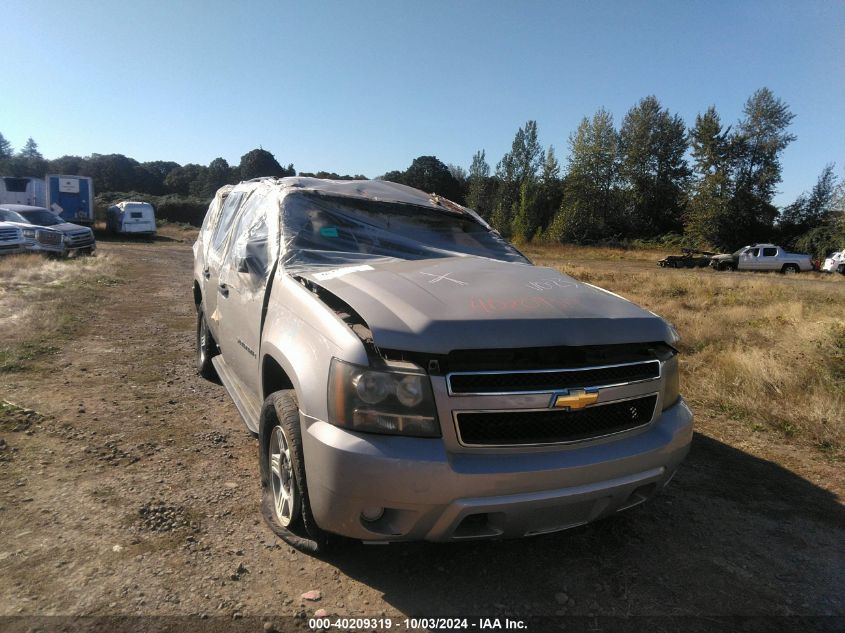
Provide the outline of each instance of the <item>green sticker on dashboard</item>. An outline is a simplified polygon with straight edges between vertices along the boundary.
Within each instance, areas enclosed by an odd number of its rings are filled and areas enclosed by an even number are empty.
[[[337,228],[333,227],[325,227],[320,229],[320,235],[324,237],[338,237],[338,232]]]

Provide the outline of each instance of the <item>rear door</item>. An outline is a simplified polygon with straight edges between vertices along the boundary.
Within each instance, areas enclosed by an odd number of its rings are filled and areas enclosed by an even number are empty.
[[[774,247],[763,247],[758,258],[758,265],[759,269],[772,271],[773,270],[779,270],[781,266],[781,262],[778,256],[778,248]]]
[[[271,187],[260,187],[245,200],[233,225],[232,236],[226,247],[219,278],[218,309],[221,319],[221,334],[218,340],[226,362],[236,374],[244,386],[259,395],[259,366],[262,317],[269,278],[278,254],[278,226],[279,206],[276,192]]]
[[[64,219],[70,222],[87,224],[92,222],[90,215],[91,202],[90,181],[86,178],[82,178],[70,176],[50,176],[50,207],[53,212],[58,214]]]
[[[216,224],[211,232],[209,242],[205,244],[206,250],[204,261],[206,265],[202,271],[203,286],[202,293],[205,316],[216,341],[220,342],[218,302],[220,269],[226,244],[229,237],[231,226],[239,206],[248,192],[234,191],[228,195],[216,220]]]

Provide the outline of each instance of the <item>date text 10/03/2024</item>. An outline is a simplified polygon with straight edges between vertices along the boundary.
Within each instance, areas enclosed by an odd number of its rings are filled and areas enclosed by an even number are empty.
[[[524,620],[505,618],[407,618],[402,619],[382,618],[324,618],[309,618],[308,623],[309,628],[313,630],[327,630],[331,629],[354,630],[376,630],[405,629],[409,630],[430,629],[442,630],[446,629],[465,630],[523,630],[528,628]]]

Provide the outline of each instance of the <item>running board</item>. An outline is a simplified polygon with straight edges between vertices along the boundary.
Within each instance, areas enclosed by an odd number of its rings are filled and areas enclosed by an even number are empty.
[[[255,400],[234,373],[229,369],[221,353],[212,358],[213,365],[220,379],[234,403],[246,426],[253,433],[258,433],[258,428],[260,413],[260,409],[254,405]]]

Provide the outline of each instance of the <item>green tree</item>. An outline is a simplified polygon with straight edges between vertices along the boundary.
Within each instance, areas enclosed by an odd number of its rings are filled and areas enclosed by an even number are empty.
[[[5,160],[11,158],[13,155],[13,149],[10,142],[0,133],[0,160]]]
[[[402,175],[402,183],[421,190],[427,193],[434,193],[456,202],[462,202],[463,198],[460,185],[446,165],[434,156],[419,156],[413,160],[411,165]]]
[[[12,176],[22,176],[43,177],[46,175],[48,164],[38,149],[37,144],[31,136],[24,146],[18,153],[6,161],[6,168],[10,171]]]
[[[150,161],[139,164],[135,172],[136,188],[139,191],[148,193],[152,195],[164,195],[167,191],[164,183],[169,173],[181,166],[177,163],[172,161]]]
[[[845,179],[839,179],[839,183],[835,188],[831,196],[825,219],[821,224],[805,233],[795,240],[795,246],[798,251],[812,253],[816,258],[821,259],[834,251],[841,250],[845,244]]]
[[[540,187],[538,181],[533,178],[525,178],[520,187],[520,196],[511,223],[510,235],[518,242],[526,242],[532,239],[539,227],[538,212],[540,206],[538,202]]]
[[[731,203],[733,195],[732,163],[730,133],[730,127],[724,129],[715,107],[711,106],[704,114],[697,115],[694,127],[690,131],[694,178],[691,189],[691,198],[684,219],[685,231],[698,245],[723,245],[729,241]]]
[[[479,150],[474,155],[468,174],[468,189],[466,199],[467,206],[473,209],[483,217],[488,218],[491,212],[490,203],[491,188],[490,173],[490,167],[485,158],[485,150]]]
[[[524,127],[520,127],[515,135],[510,152],[506,153],[497,165],[496,172],[498,184],[491,221],[498,230],[506,236],[510,234],[512,219],[516,212],[523,184],[528,179],[536,179],[545,157],[542,147],[539,143],[537,124],[535,120],[528,120]]]
[[[171,193],[185,196],[190,195],[201,197],[206,197],[206,188],[208,180],[208,168],[202,165],[191,163],[178,167],[169,172],[164,182],[167,193]]]
[[[685,124],[679,115],[672,115],[662,107],[656,97],[648,96],[630,109],[624,119],[619,133],[620,175],[623,182],[627,217],[631,234],[640,237],[654,237],[670,232],[680,232],[682,228],[682,215],[685,203],[685,193],[690,173],[685,156],[688,147]]]
[[[468,175],[466,170],[461,166],[452,164],[448,164],[447,167],[451,175],[458,184],[459,194],[457,198],[453,199],[453,201],[463,204],[466,202],[466,197],[468,190]]]
[[[404,184],[404,172],[399,170],[394,170],[386,173],[378,178],[378,179],[396,183],[400,184]]]
[[[206,197],[213,197],[218,189],[227,184],[234,184],[237,180],[233,173],[231,168],[226,160],[222,157],[218,157],[211,161],[208,166],[206,172],[206,181],[203,188],[203,195]]]
[[[283,177],[297,175],[292,164],[285,168],[280,165],[272,153],[266,150],[259,148],[246,153],[241,158],[239,166],[239,176],[241,180],[248,180],[259,177]]]
[[[49,160],[48,163],[48,171],[52,174],[82,175],[86,161],[81,156],[65,155],[58,158]]]
[[[561,207],[550,228],[549,236],[556,240],[581,242],[590,241],[620,233],[624,228],[619,200],[618,134],[614,126],[612,115],[603,108],[597,111],[591,119],[584,118],[569,139],[570,153],[568,168]]]
[[[735,188],[731,211],[733,245],[768,239],[778,210],[771,202],[781,178],[782,169],[780,159],[782,152],[797,137],[787,130],[794,117],[787,104],[778,98],[766,87],[755,92],[746,102],[741,119],[731,140],[733,157],[735,164]]]
[[[560,206],[563,192],[560,174],[560,166],[555,153],[554,147],[550,145],[546,153],[540,180],[540,188],[538,204],[538,227],[547,228],[551,223],[556,212]]]
[[[804,192],[781,212],[779,222],[780,238],[783,243],[792,245],[797,238],[828,223],[835,212],[836,197],[838,192],[837,181],[833,164],[827,164],[819,176],[816,183],[809,192]]]
[[[81,166],[82,174],[92,178],[95,192],[126,192],[137,189],[138,180],[136,170],[139,165],[137,161],[120,154],[111,154],[107,155],[97,154],[91,154]]]

